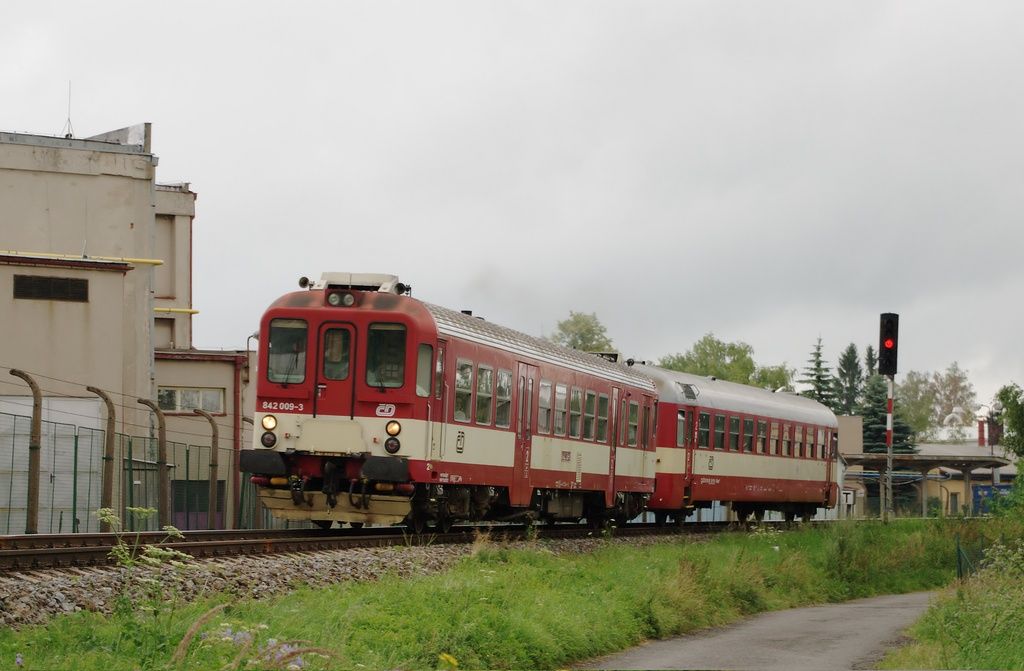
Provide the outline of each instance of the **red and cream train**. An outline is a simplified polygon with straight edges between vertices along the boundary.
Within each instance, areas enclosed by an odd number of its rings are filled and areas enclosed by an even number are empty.
[[[261,319],[254,447],[241,452],[240,465],[257,486],[260,498],[276,517],[320,523],[406,523],[419,532],[429,523],[443,529],[460,520],[626,521],[649,509],[658,519],[682,519],[690,510],[714,501],[729,502],[741,518],[775,509],[790,518],[836,504],[835,417],[826,407],[806,398],[640,365],[626,365],[570,349],[412,298],[408,287],[389,275],[325,273],[320,281],[277,299]]]

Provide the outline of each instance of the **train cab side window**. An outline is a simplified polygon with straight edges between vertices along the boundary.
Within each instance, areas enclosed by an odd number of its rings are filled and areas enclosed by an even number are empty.
[[[489,425],[491,420],[493,389],[493,369],[482,365],[478,367],[477,375],[476,396],[476,424]]]
[[[680,409],[677,411],[676,434],[676,447],[684,447],[687,440],[687,435],[686,424],[687,414],[685,409]]]
[[[743,419],[743,439],[744,451],[748,453],[753,453],[754,425],[754,419]]]
[[[537,433],[549,434],[551,430],[552,383],[541,379],[539,387],[538,418],[538,426]]]
[[[717,414],[715,416],[714,449],[725,449],[726,421],[725,415]]]
[[[597,413],[597,424],[596,441],[600,443],[606,443],[608,439],[609,398],[605,393],[598,396]]]
[[[431,370],[433,355],[433,347],[428,344],[420,344],[418,348],[416,385],[416,393],[418,397],[426,398],[430,396],[431,378]]]
[[[698,433],[698,447],[705,448],[710,447],[710,414],[702,412],[699,414]]]
[[[729,417],[729,449],[733,451],[739,451],[740,441],[740,418],[736,417]]]
[[[578,388],[571,389],[569,413],[569,433],[570,437],[579,438],[581,434],[582,390]]]
[[[435,370],[435,399],[441,400],[444,389],[444,355],[445,351],[444,347],[439,347]]]
[[[597,396],[595,392],[588,390],[585,395],[583,423],[583,438],[586,440],[593,440],[595,435],[595,426],[596,414]]]
[[[761,454],[765,453],[767,438],[767,422],[763,420],[758,420],[757,425],[757,453]]]
[[[270,322],[267,371],[267,379],[271,382],[283,384],[294,384],[303,382],[305,378],[306,358],[308,331],[307,323],[303,320],[291,319],[275,319]]]
[[[770,452],[771,455],[778,455],[780,431],[780,425],[776,422],[772,422],[771,425]]]
[[[568,391],[567,386],[563,384],[557,384],[555,387],[555,402],[554,425],[554,435],[565,436],[566,434],[567,395]]]
[[[344,380],[348,378],[349,372],[350,344],[350,332],[346,329],[328,329],[323,335],[323,376],[329,380]]]
[[[628,422],[627,439],[626,443],[628,446],[635,447],[638,445],[638,440],[640,420],[640,416],[639,403],[634,401],[630,401],[628,409]]]
[[[511,371],[499,369],[497,375],[495,427],[508,428],[510,425],[510,421],[513,375]]]
[[[367,338],[366,383],[369,387],[386,388],[400,388],[404,383],[404,372],[406,352],[406,328],[403,324],[383,323],[375,323],[370,325]]]
[[[473,365],[472,361],[457,358],[455,382],[454,420],[461,422],[469,422],[471,418],[473,379]]]

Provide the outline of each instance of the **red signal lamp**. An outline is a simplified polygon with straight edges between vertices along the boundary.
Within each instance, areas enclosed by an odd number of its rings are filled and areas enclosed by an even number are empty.
[[[892,338],[888,338],[884,340],[883,345],[885,349],[891,349],[895,346],[895,342]]]

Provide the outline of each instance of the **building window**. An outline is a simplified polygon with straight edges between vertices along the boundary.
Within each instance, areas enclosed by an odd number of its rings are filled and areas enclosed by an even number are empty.
[[[18,299],[53,300],[75,302],[88,302],[88,280],[82,279],[42,276],[14,275],[14,291],[13,298]]]
[[[476,412],[476,424],[487,425],[491,424],[491,411],[492,407],[491,403],[493,394],[493,371],[490,367],[480,366],[477,372],[477,389]]]
[[[471,405],[473,378],[473,362],[466,360],[458,359],[456,368],[455,389],[454,420],[462,422],[469,422],[471,415]]]
[[[497,374],[497,382],[496,395],[497,393],[495,424],[497,427],[508,428],[510,425],[510,421],[513,375],[511,371],[505,370],[499,370]]]
[[[192,413],[196,408],[213,414],[225,414],[224,406],[225,390],[221,388],[158,387],[158,408],[167,413]]]

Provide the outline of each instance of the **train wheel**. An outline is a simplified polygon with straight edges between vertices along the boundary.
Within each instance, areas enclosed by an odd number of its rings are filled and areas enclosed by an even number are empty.
[[[437,519],[435,526],[436,530],[441,533],[449,533],[453,525],[453,521],[451,517],[447,515],[443,515]]]
[[[363,528],[364,524],[363,522],[351,522],[349,523],[352,529],[359,529]]]
[[[656,526],[663,526],[666,524],[668,517],[668,513],[664,511],[654,511],[654,518]]]
[[[333,525],[333,520],[313,520],[314,525],[321,529],[326,530],[330,529]]]

